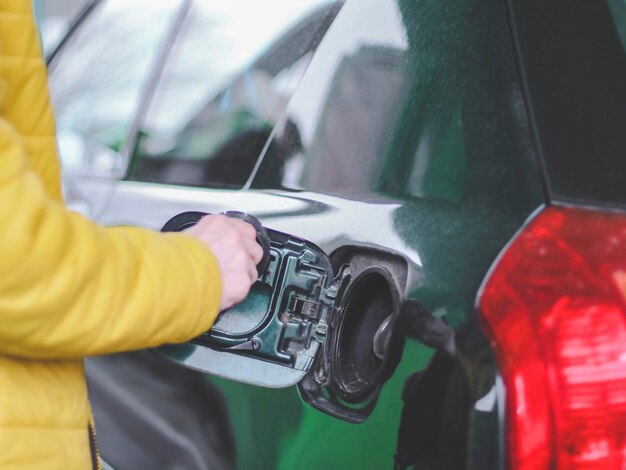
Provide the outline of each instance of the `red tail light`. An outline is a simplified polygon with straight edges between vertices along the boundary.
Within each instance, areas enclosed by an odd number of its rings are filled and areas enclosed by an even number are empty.
[[[581,209],[551,207],[539,214],[518,236],[501,256],[486,283],[479,304],[479,310],[493,344],[506,388],[506,410],[507,456],[509,469],[565,469],[626,470],[626,215]]]

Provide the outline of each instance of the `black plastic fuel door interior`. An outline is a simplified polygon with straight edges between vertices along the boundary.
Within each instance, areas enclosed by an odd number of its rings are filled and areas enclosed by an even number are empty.
[[[312,367],[316,354],[326,339],[328,318],[333,307],[332,300],[327,300],[326,295],[333,283],[333,270],[329,260],[322,250],[307,241],[277,231],[266,229],[270,242],[270,259],[268,267],[260,276],[243,302],[221,313],[212,329],[186,344],[165,346],[159,349],[159,353],[187,367],[237,381],[273,388],[287,387],[298,383]]]
[[[280,388],[297,384],[302,398],[316,408],[341,419],[353,422],[363,421],[371,413],[390,366],[389,350],[401,292],[406,278],[406,268],[403,261],[372,250],[352,250],[331,260],[318,246],[294,236],[265,228],[270,247],[268,264],[244,301],[220,314],[212,329],[188,343],[160,347],[158,353],[187,367],[221,377],[265,387]],[[177,231],[170,223],[167,231]]]

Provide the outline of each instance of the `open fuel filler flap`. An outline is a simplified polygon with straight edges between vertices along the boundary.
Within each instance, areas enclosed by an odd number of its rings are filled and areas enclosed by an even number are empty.
[[[371,413],[388,371],[392,369],[398,359],[388,353],[398,309],[398,291],[391,273],[383,266],[359,267],[354,274],[351,264],[343,264],[335,270],[328,256],[318,247],[303,239],[263,227],[255,217],[239,212],[228,212],[224,214],[250,222],[257,231],[257,240],[264,249],[264,259],[258,264],[259,277],[243,302],[221,313],[212,329],[185,344],[164,346],[158,349],[158,353],[187,367],[225,378],[265,387],[280,388],[297,384],[302,397],[307,403],[333,416],[352,422],[361,422]],[[182,231],[192,226],[206,214],[201,212],[185,212],[174,217],[163,227],[162,231]]]

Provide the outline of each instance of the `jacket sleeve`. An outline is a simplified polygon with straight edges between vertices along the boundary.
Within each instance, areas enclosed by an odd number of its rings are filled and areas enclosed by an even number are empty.
[[[137,228],[103,228],[68,210],[47,193],[39,177],[30,167],[19,134],[0,116],[0,352],[17,356],[39,358],[65,358],[129,350],[188,340],[209,328],[216,316],[221,295],[220,274],[214,257],[202,243],[185,234],[160,234]]]
[[[47,91],[46,70],[32,13],[32,2],[28,0],[0,0],[0,16],[3,20],[0,30],[0,353],[35,358],[64,358],[128,350],[187,340],[209,328],[216,316],[221,294],[221,281],[215,258],[203,244],[184,234],[165,235],[134,228],[102,228],[63,207],[54,135],[54,121]]]

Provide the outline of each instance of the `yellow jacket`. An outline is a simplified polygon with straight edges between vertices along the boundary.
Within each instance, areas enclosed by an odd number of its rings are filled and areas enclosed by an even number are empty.
[[[214,257],[203,244],[184,234],[163,235],[136,228],[102,228],[62,207],[53,118],[47,91],[46,72],[32,13],[31,0],[0,0],[0,468],[87,469],[93,466],[88,428],[91,422],[82,358],[86,356],[155,346],[167,342],[182,342],[199,334],[210,326],[216,315],[221,294],[221,282]]]

